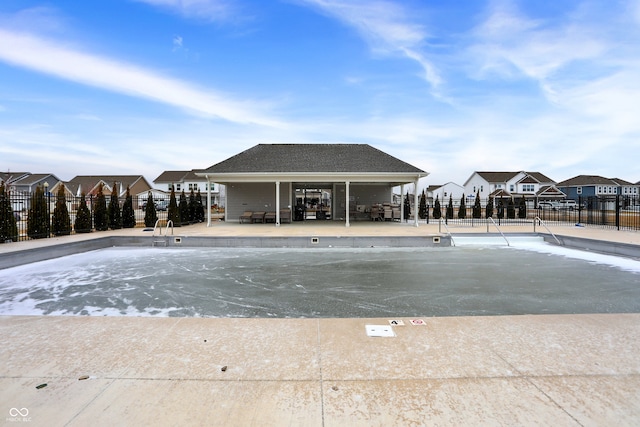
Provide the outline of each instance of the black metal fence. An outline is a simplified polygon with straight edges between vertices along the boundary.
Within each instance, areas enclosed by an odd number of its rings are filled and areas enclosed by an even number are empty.
[[[18,236],[18,241],[29,240],[28,233],[28,227],[31,199],[31,194],[13,194],[9,193],[9,199],[16,221]],[[132,196],[132,202],[136,223],[136,227],[145,227],[145,212],[147,197],[138,197]],[[169,198],[153,198],[157,217],[161,224],[166,224],[168,217]],[[73,228],[81,201],[81,197],[66,197],[66,204],[70,219],[72,228]],[[48,211],[46,215],[51,219],[54,213],[56,202],[56,195],[47,193],[44,197],[46,201],[44,209]],[[94,224],[93,220],[94,208],[96,201],[96,196],[87,196],[85,199],[86,204],[92,216],[92,224]],[[119,204],[121,210],[125,199],[124,198],[119,198]],[[108,206],[110,202],[110,196],[105,196],[107,205]],[[206,207],[206,199],[202,201]]]
[[[498,225],[522,225],[531,224],[534,219],[539,218],[548,225],[572,225],[579,224],[619,230],[640,230],[640,196],[607,196],[605,197],[580,197],[575,203],[549,202],[541,202],[527,201],[524,219],[519,216],[518,199],[514,200],[514,205],[510,216],[508,207],[509,201],[503,199],[501,208],[499,205],[500,201],[493,200],[493,212],[491,216]],[[453,224],[469,226],[480,226],[486,224],[486,212],[487,200],[482,200],[481,219],[473,218],[473,205],[467,205],[464,210],[464,218],[460,218],[460,204],[454,202],[452,211],[447,215],[448,203],[440,206],[442,219]],[[429,217],[424,222],[434,221],[434,208],[429,206]]]
[[[574,205],[542,202],[527,201],[524,218],[520,218],[517,199],[512,210],[508,208],[509,201],[503,200],[500,207],[500,200],[493,200],[493,211],[492,218],[500,225],[520,225],[531,224],[537,217],[550,226],[579,224],[619,230],[640,230],[640,198],[636,196],[608,196],[606,197],[580,197]],[[460,205],[454,202],[452,211],[447,216],[448,204],[441,204],[441,218],[453,224],[472,226],[480,226],[486,224],[486,210],[487,200],[482,200],[481,205],[481,219],[473,218],[473,205],[467,205],[464,210],[464,218],[460,218]],[[9,198],[17,226],[19,241],[28,240],[28,220],[31,198],[31,194],[9,194]],[[147,197],[133,197],[133,206],[137,227],[144,227],[145,209]],[[154,198],[157,216],[162,224],[166,223],[169,199]],[[67,198],[66,202],[72,226],[75,222],[77,211],[81,201],[80,197]],[[46,194],[46,207],[49,218],[53,215],[56,199],[55,194]],[[90,196],[85,199],[88,207],[93,216],[96,197]],[[428,217],[421,222],[435,221],[434,209],[432,205],[428,210]],[[119,204],[122,209],[124,201],[121,197]],[[110,197],[106,196],[108,205]],[[206,199],[202,202],[206,207]]]

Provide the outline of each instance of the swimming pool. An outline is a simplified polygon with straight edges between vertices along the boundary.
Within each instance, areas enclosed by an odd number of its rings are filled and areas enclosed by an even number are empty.
[[[311,249],[205,248],[190,249],[164,248],[111,248],[0,270],[0,314],[123,316],[234,317],[385,317],[640,312],[640,261],[573,250],[537,241],[525,241],[512,246],[471,244],[440,248],[315,248]]]

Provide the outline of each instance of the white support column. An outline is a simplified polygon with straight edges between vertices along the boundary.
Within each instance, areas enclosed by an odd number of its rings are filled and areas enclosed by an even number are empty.
[[[210,179],[208,175],[206,175],[207,183],[207,227],[211,227],[211,183]]]
[[[350,227],[350,220],[349,216],[350,212],[349,210],[350,206],[350,182],[346,180],[345,185],[345,215],[346,219],[345,224],[346,227]]]
[[[419,220],[418,211],[418,207],[419,209],[418,202],[418,188],[419,178],[416,178],[415,184],[414,199],[414,218],[415,226],[418,227],[419,225],[418,218]]]
[[[400,214],[401,222],[405,222],[404,217],[404,184],[401,184],[401,197],[400,202],[401,200],[400,207]]]
[[[276,227],[280,227],[280,181],[276,181],[275,185],[276,195],[276,218],[275,223]]]

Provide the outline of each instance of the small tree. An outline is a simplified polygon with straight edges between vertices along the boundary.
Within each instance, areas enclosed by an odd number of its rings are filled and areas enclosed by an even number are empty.
[[[419,208],[418,214],[420,219],[427,219],[428,215],[428,211],[426,203],[426,196],[424,190],[423,190],[420,197]]]
[[[87,233],[91,232],[92,228],[91,219],[91,214],[88,207],[86,203],[85,194],[82,192],[81,197],[80,204],[77,211],[75,220],[74,227],[76,233]]]
[[[486,204],[485,211],[485,216],[486,218],[490,218],[493,217],[494,205],[493,197],[490,196],[488,199],[487,206]]]
[[[71,231],[71,222],[68,210],[66,197],[63,184],[59,186],[56,197],[56,202],[53,214],[52,227],[53,234],[57,236],[64,235],[70,235]]]
[[[466,209],[465,198],[464,194],[463,194],[460,201],[460,204],[458,212],[458,218],[461,219],[465,219],[466,217]]]
[[[16,217],[14,216],[10,198],[10,194],[6,189],[3,183],[0,186],[0,243],[4,243],[10,241],[16,242],[18,239],[18,233]]]
[[[515,219],[516,214],[515,211],[515,204],[513,196],[512,196],[508,202],[507,207],[507,218],[510,219]]]
[[[439,219],[442,217],[441,206],[439,199],[439,196],[436,196],[436,199],[434,203],[433,214],[433,218],[435,219]]]
[[[452,195],[450,194],[449,202],[447,207],[446,210],[446,219],[453,219],[453,213],[454,211],[452,199]]]
[[[170,195],[170,199],[167,213],[168,217],[168,221],[172,221],[173,225],[177,227],[181,225],[180,213],[176,199],[175,192],[172,186]]]
[[[204,222],[205,218],[205,210],[202,201],[200,190],[196,193],[196,199],[195,218],[196,222]]]
[[[409,220],[411,212],[411,205],[408,190],[407,192],[404,201],[404,220],[407,221]]]
[[[179,210],[181,222],[182,225],[190,225],[190,213],[189,206],[185,192],[183,189],[180,195],[178,208]]]
[[[158,219],[157,213],[154,200],[151,191],[149,191],[148,196],[146,201],[144,223],[146,227],[154,227]]]
[[[122,228],[122,214],[121,209],[119,203],[119,193],[118,186],[116,182],[114,182],[108,208],[109,227],[113,230]]]
[[[503,219],[504,217],[504,205],[502,200],[499,200],[497,207],[497,215],[498,219]]]
[[[193,189],[191,189],[190,192],[188,199],[188,203],[189,219],[190,223],[194,223],[197,222],[196,219],[196,200],[195,193]]]
[[[27,233],[30,238],[35,239],[45,238],[49,237],[50,231],[50,222],[48,208],[45,198],[44,192],[41,186],[37,186],[36,191],[31,195],[27,229]]]
[[[106,200],[105,196],[103,192],[103,185],[104,184],[100,183],[97,191],[96,198],[93,208],[94,226],[97,231],[106,231],[108,228],[108,216]]]
[[[123,228],[135,228],[136,224],[135,212],[133,208],[133,202],[129,186],[127,186],[126,191],[125,197],[125,201],[122,208],[122,224]]]
[[[475,219],[480,219],[482,211],[480,198],[479,191],[478,189],[475,199],[472,213],[472,217]]]
[[[526,201],[525,200],[524,195],[523,195],[520,200],[518,207],[518,218],[522,219],[526,219],[527,215]]]

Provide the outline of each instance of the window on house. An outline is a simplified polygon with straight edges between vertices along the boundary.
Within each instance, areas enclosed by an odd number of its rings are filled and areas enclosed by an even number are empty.
[[[481,185],[480,188],[480,192],[483,192],[483,185]]]
[[[510,186],[510,191],[513,192],[515,191],[515,188],[513,184],[511,185]]]
[[[576,191],[578,195],[582,194],[582,187],[577,187]]]
[[[179,183],[177,184],[176,185],[176,191],[181,191],[181,184]]]
[[[523,190],[523,192],[533,192],[535,191],[534,186],[533,184],[523,184],[522,188]]]
[[[602,187],[598,187],[598,190],[597,191],[599,194],[602,193]]]

